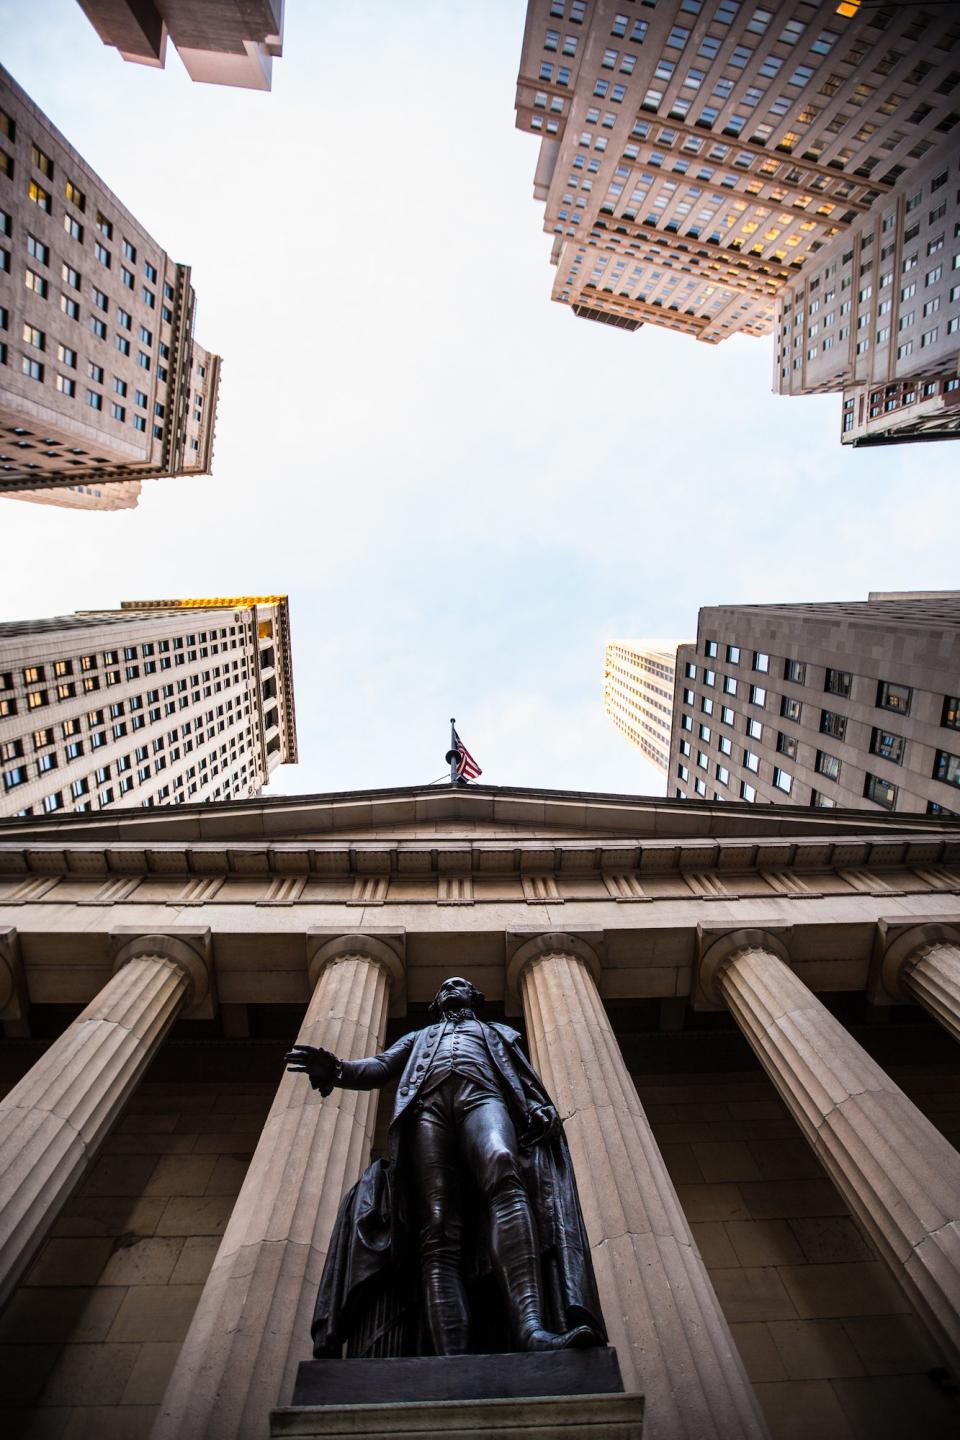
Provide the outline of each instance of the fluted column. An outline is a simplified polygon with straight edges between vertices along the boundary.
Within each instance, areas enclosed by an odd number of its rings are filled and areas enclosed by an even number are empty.
[[[956,1039],[960,1039],[960,929],[937,923],[920,924],[896,935],[886,950],[882,962],[882,977],[885,988],[898,999],[914,1001],[929,1011]]]
[[[715,941],[703,958],[700,981],[705,994],[726,1004],[826,1170],[954,1367],[960,1366],[960,1155],[791,970],[777,939],[757,931],[739,931]]]
[[[130,940],[117,955],[112,979],[0,1103],[0,1304],[6,1299],[58,1212],[94,1158],[99,1147],[184,1004],[197,1001],[208,984],[204,965],[194,950],[173,937],[156,935]]]
[[[577,937],[548,933],[524,944],[511,961],[509,980],[520,988],[532,1057],[562,1117],[572,1158],[608,1334],[617,1351],[626,1389],[646,1396],[645,1433],[652,1440],[735,1440],[768,1434],[754,1394],[596,988],[599,965],[593,950]]]
[[[298,1361],[310,1357],[310,1324],[323,1265],[340,1200],[369,1162],[377,1102],[376,1093],[339,1090],[322,1099],[302,1073],[284,1073],[165,1395],[153,1431],[153,1440],[261,1440],[268,1433],[270,1410],[290,1402]],[[401,980],[400,962],[393,948],[381,940],[356,934],[326,943],[316,954],[310,967],[314,990],[296,1043],[320,1045],[345,1058],[359,1058],[383,1048],[391,979]]]

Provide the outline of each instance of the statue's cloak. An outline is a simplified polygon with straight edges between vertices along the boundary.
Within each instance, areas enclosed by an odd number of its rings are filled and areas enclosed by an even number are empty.
[[[405,1036],[382,1055],[364,1061],[344,1062],[341,1083],[349,1088],[371,1088],[402,1072],[385,1158],[374,1162],[344,1197],[336,1219],[318,1293],[312,1330],[315,1356],[364,1355],[422,1354],[430,1348],[419,1307],[420,1294],[415,1215],[407,1177],[403,1139],[408,1099],[420,1082],[419,1057],[435,1048],[439,1025]],[[519,1034],[506,1025],[487,1023],[488,1049],[504,1083],[504,1091],[521,1139],[521,1167],[538,1233],[546,1324],[560,1332],[584,1323],[605,1334],[569,1150],[562,1133],[525,1147],[523,1138],[532,1108],[553,1103],[519,1046]],[[470,1348],[478,1350],[503,1350],[508,1327],[492,1277],[479,1196],[464,1185],[464,1278],[474,1318]]]

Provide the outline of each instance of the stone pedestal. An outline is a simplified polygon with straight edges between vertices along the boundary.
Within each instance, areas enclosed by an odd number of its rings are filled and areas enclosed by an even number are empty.
[[[884,954],[881,971],[884,986],[893,996],[920,1004],[942,1024],[956,1039],[960,1040],[960,930],[941,924],[928,924],[915,927],[896,936]]]
[[[303,1074],[284,1073],[155,1422],[153,1440],[264,1440],[270,1410],[292,1395],[297,1365],[310,1351],[310,1323],[325,1256],[340,1200],[369,1162],[377,1094],[338,1090],[322,1100]],[[382,1049],[392,976],[400,980],[400,962],[394,949],[383,941],[359,935],[329,942],[313,957],[312,976],[320,975],[296,1042],[322,1046],[345,1058],[359,1058]]]
[[[647,1435],[658,1440],[735,1440],[768,1434],[755,1397],[596,988],[600,962],[589,946],[572,936],[551,934],[524,943],[511,960],[508,982],[520,987],[532,1058],[560,1112],[572,1157],[610,1343],[616,1347],[626,1389],[645,1395]]]
[[[119,954],[115,976],[0,1103],[0,1305],[7,1298],[59,1210],[93,1160],[98,1149],[186,1000],[195,999],[204,979],[198,957],[168,937],[151,937],[131,942]]]
[[[742,931],[721,938],[708,949],[700,966],[703,992],[727,1005],[835,1185],[885,1260],[954,1369],[960,1368],[960,1155],[791,970],[779,941],[760,932]]]
[[[302,1440],[402,1440],[434,1440],[438,1437],[463,1437],[475,1440],[494,1435],[499,1440],[626,1440],[642,1440],[644,1403],[639,1395],[603,1394],[578,1397],[427,1402],[392,1405],[361,1405],[275,1409],[270,1418],[270,1436],[275,1440],[290,1436]]]

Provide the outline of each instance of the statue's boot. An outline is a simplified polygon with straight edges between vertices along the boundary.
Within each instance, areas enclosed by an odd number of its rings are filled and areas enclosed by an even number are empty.
[[[592,1326],[580,1325],[567,1331],[558,1333],[540,1329],[536,1329],[527,1333],[523,1338],[525,1350],[538,1352],[571,1349],[589,1348],[606,1344],[603,1338]]]

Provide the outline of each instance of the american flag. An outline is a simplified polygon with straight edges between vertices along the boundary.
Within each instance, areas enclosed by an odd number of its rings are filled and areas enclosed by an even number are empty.
[[[456,731],[453,732],[454,747],[457,753],[456,768],[457,777],[472,780],[483,774],[481,768],[464,745]]]

